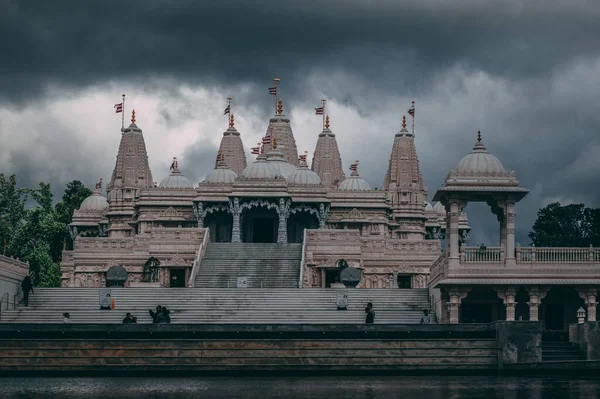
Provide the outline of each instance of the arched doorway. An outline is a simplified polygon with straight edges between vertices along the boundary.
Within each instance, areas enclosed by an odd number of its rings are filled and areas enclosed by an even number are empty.
[[[241,216],[242,241],[248,243],[276,243],[278,234],[278,215],[275,209],[269,208],[263,206],[244,210]]]
[[[231,242],[232,238],[232,231],[233,219],[231,214],[225,210],[220,210],[206,214],[204,225],[209,228],[210,234],[210,241],[220,243],[227,242]]]
[[[318,229],[319,225],[317,216],[315,214],[305,210],[292,212],[288,218],[287,225],[287,231],[288,243],[302,243],[303,239],[303,235],[304,229]]]

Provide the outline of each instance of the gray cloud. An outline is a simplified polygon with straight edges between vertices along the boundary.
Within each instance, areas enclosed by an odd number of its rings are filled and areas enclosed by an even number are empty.
[[[417,100],[417,142],[422,171],[432,196],[448,172],[473,145],[477,128],[482,130],[487,148],[501,160],[507,169],[515,170],[522,185],[533,190],[517,207],[517,240],[525,245],[537,209],[552,200],[585,202],[589,207],[600,204],[599,156],[600,50],[596,43],[600,33],[600,5],[595,1],[524,1],[484,2],[477,0],[400,2],[394,1],[262,1],[257,4],[232,0],[209,3],[190,1],[21,2],[6,0],[0,6],[0,40],[4,52],[0,64],[0,110],[17,111],[24,107],[40,109],[34,121],[17,125],[31,141],[30,148],[10,143],[0,150],[0,165],[11,165],[4,171],[17,172],[23,184],[30,185],[43,178],[61,190],[65,182],[77,178],[91,185],[99,176],[110,177],[118,141],[115,137],[98,149],[75,135],[74,126],[47,114],[46,107],[57,95],[74,96],[89,88],[137,87],[140,95],[156,96],[164,104],[178,104],[159,110],[159,124],[166,129],[182,129],[189,119],[205,119],[211,104],[233,93],[238,116],[247,116],[246,125],[238,126],[249,148],[252,143],[247,139],[264,133],[273,105],[265,90],[273,75],[282,78],[282,90],[287,114],[313,108],[323,95],[367,123],[364,131],[358,132],[332,115],[345,167],[354,159],[361,159],[361,174],[375,187],[381,187],[395,131],[412,98]],[[213,167],[216,150],[215,143],[201,136],[181,153],[183,172],[196,182]],[[484,206],[470,205],[467,209],[475,241],[497,242],[498,227]],[[166,174],[171,154],[150,154],[156,181]],[[202,87],[211,93],[200,101],[182,100],[181,87]],[[292,119],[296,136],[315,129]],[[15,134],[0,119],[0,139]],[[211,129],[218,135],[225,129],[222,124]],[[217,100],[212,92],[223,93]]]

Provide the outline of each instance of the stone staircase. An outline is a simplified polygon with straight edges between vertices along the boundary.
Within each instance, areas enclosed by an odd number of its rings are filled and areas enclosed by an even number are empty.
[[[248,288],[296,288],[298,284],[302,251],[302,244],[248,243],[208,243],[206,250],[194,282],[194,287],[207,288],[237,288],[238,278],[246,278]]]
[[[542,340],[542,361],[563,361],[586,360],[585,356],[581,351],[568,341]]]
[[[116,310],[99,310],[99,288],[35,288],[35,294],[30,296],[30,306],[2,312],[1,323],[62,323],[62,314],[69,311],[73,323],[121,323],[126,312],[130,312],[138,318],[138,323],[152,323],[148,311],[158,305],[167,306],[171,311],[172,323],[177,323],[302,324],[362,324],[365,320],[364,308],[367,302],[373,302],[376,313],[375,324],[404,324],[419,323],[423,309],[429,309],[428,289],[348,289],[348,310],[339,312],[336,308],[336,289],[307,289],[277,289],[157,288],[122,288],[112,289]]]

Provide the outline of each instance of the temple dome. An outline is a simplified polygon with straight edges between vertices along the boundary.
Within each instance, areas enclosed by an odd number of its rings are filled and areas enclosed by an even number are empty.
[[[281,152],[275,149],[271,149],[266,155],[267,162],[268,162],[274,166],[279,174],[285,178],[286,178],[298,170],[296,166],[290,163],[285,160],[283,152]]]
[[[361,178],[358,173],[357,168],[358,164],[354,164],[351,166],[352,174],[347,178],[339,185],[338,190],[347,191],[361,191],[372,190],[370,186],[367,181]]]
[[[433,208],[434,211],[439,215],[441,215],[445,217],[446,213],[446,210],[444,206],[441,202],[437,202]]]
[[[244,178],[257,179],[274,179],[281,176],[278,170],[273,164],[272,162],[267,162],[264,154],[262,154],[257,157],[256,161],[248,166],[241,172],[240,176]]]
[[[235,172],[228,167],[223,161],[218,161],[217,167],[206,176],[203,182],[206,183],[233,183],[238,176]]]
[[[79,208],[80,211],[103,211],[108,210],[109,204],[106,198],[100,194],[100,188],[96,188],[92,195],[86,198],[81,204]]]
[[[478,133],[477,143],[475,144],[471,153],[462,158],[455,169],[454,175],[475,176],[481,175],[484,176],[505,173],[505,170],[501,162],[493,155],[489,153],[481,140],[481,135]]]
[[[186,177],[177,169],[173,169],[171,174],[162,180],[159,184],[159,188],[194,188],[194,183]]]
[[[309,169],[306,163],[302,162],[299,168],[294,172],[288,176],[287,180],[289,184],[304,185],[319,185],[323,183],[320,178],[316,173]]]
[[[425,210],[428,211],[434,211],[434,209],[431,203],[430,202],[426,202],[425,205]]]

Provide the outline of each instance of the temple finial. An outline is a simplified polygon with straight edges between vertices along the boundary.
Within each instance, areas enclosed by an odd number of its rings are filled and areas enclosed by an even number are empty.
[[[95,187],[98,191],[99,190],[102,188],[102,183],[103,179],[101,177],[98,182],[97,182]]]
[[[329,121],[329,117],[327,114],[325,121],[325,129],[329,129],[330,126]]]
[[[277,103],[277,114],[281,115],[283,112],[283,106],[282,101],[280,98]]]
[[[232,128],[234,127],[234,114],[231,114],[230,116],[229,127]]]
[[[272,147],[273,149],[277,149],[277,139],[275,136],[272,141]]]
[[[172,163],[170,167],[171,172],[172,171],[178,169],[178,162],[176,157],[173,157]]]
[[[135,124],[136,120],[135,115],[135,110],[132,110],[132,114],[131,121],[132,124]]]
[[[407,124],[406,123],[406,117],[407,116],[403,115],[402,122],[402,128],[405,129],[406,129]]]
[[[477,142],[480,143],[482,139],[481,137],[481,133],[479,129],[478,131],[477,138]]]

